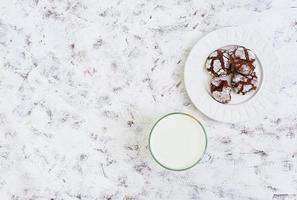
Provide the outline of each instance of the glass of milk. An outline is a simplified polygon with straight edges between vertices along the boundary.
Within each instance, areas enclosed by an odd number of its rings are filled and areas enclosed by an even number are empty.
[[[152,155],[155,161],[163,167],[170,170],[179,171],[186,170],[191,168],[197,164],[201,159],[206,151],[207,143],[207,136],[205,130],[202,125],[197,119],[190,115],[185,113],[171,113],[166,115],[157,121],[153,127],[150,134],[149,139],[149,148]]]

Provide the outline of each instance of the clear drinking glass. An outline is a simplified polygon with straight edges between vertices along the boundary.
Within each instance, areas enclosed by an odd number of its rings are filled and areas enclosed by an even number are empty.
[[[182,171],[187,170],[193,167],[199,163],[203,157],[206,151],[207,147],[207,135],[205,130],[202,124],[196,118],[189,114],[180,112],[173,112],[175,113],[170,113],[162,117],[155,123],[150,132],[149,139],[149,149],[152,156],[155,161],[161,166],[169,170],[176,171]],[[171,116],[172,115],[183,115],[192,119],[202,128],[205,138],[205,146],[203,152],[200,157],[197,157],[196,161],[192,164],[186,167],[182,168],[174,168],[176,169],[167,166],[163,162],[163,164],[158,160],[158,156],[154,155],[151,144],[151,139],[154,132],[155,127],[164,119],[167,117]]]

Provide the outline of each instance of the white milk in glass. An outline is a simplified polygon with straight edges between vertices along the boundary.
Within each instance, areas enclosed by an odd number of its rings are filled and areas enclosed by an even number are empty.
[[[202,127],[199,122],[192,117],[188,115],[179,113],[168,115],[160,120],[155,126],[152,131],[150,138],[150,147],[153,157],[162,165],[170,169],[177,170],[182,170],[190,167],[197,163],[204,153],[206,146],[206,135]]]

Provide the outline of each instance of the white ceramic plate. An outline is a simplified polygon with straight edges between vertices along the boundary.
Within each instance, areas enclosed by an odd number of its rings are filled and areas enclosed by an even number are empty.
[[[192,49],[187,59],[184,72],[185,84],[188,94],[194,105],[203,113],[214,120],[226,122],[232,122],[245,121],[257,117],[261,117],[273,109],[279,86],[280,77],[279,76],[279,63],[271,45],[261,33],[248,27],[227,27],[212,32],[208,34],[196,43],[196,44]],[[257,56],[256,67],[256,71],[258,78],[258,87],[256,91],[246,95],[239,95],[232,92],[232,99],[230,103],[226,104],[222,104],[213,99],[209,91],[210,74],[205,69],[205,61],[209,54],[215,50],[230,45],[236,45],[243,46],[250,49]]]

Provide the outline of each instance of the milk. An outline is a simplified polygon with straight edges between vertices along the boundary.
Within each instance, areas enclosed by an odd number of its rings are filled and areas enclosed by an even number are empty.
[[[190,167],[197,163],[204,153],[206,146],[206,135],[200,123],[190,116],[185,114],[179,113],[174,114],[170,114],[163,118],[156,124],[151,133],[150,140],[150,149],[153,156],[156,160],[158,162],[165,167],[175,170],[182,170]]]

